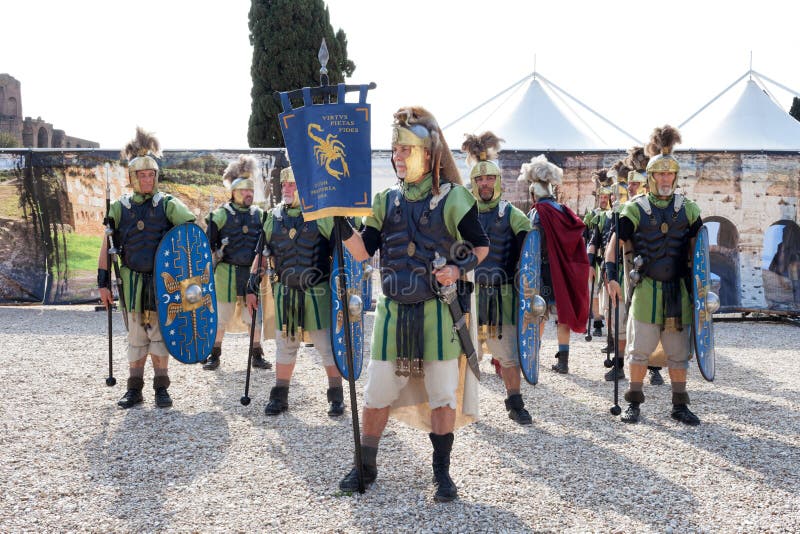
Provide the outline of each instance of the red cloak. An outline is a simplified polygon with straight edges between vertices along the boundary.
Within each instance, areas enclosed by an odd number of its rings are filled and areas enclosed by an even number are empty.
[[[589,308],[589,292],[588,288],[589,266],[585,242],[583,236],[585,225],[568,207],[562,205],[563,213],[548,202],[540,202],[535,205],[546,240],[551,277],[556,304],[559,324],[567,324],[575,333],[582,333],[586,331]]]

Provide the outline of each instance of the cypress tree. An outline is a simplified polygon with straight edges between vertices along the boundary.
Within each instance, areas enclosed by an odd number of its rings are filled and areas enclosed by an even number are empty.
[[[251,112],[248,128],[248,142],[250,147],[283,147],[283,140],[277,118],[282,109],[273,96],[274,91],[285,91],[307,86],[319,86],[319,63],[317,56],[321,42],[325,37],[330,57],[327,67],[330,84],[341,83],[354,72],[355,64],[347,58],[347,40],[345,34],[340,28],[335,35],[329,19],[329,11],[322,0],[251,0],[249,19],[250,41],[253,46],[251,104]]]
[[[791,116],[795,118],[796,120],[800,121],[800,98],[794,96],[793,101],[791,108],[789,112]]]

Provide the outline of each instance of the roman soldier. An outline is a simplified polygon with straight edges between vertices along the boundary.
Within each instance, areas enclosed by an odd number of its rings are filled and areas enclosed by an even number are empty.
[[[519,297],[514,285],[514,279],[520,255],[527,233],[531,227],[530,222],[525,213],[502,198],[501,170],[495,162],[501,140],[491,132],[485,132],[479,136],[468,135],[461,148],[467,153],[467,162],[472,165],[470,175],[472,194],[476,198],[480,221],[489,238],[490,245],[488,257],[475,268],[475,283],[478,293],[477,298],[479,341],[484,341],[493,357],[500,362],[501,374],[507,393],[505,404],[509,417],[520,425],[532,424],[532,418],[525,408],[520,389],[521,375],[516,332],[516,320]]]
[[[586,282],[589,278],[589,265],[583,233],[586,226],[568,206],[558,203],[555,198],[555,187],[562,182],[563,170],[541,155],[531,159],[530,163],[523,163],[518,180],[527,182],[534,206],[528,215],[533,226],[542,228],[541,260],[542,284],[541,295],[548,304],[545,320],[552,314],[557,321],[558,351],[555,356],[557,363],[550,368],[554,371],[564,374],[568,373],[570,331],[584,333],[589,310],[589,292]]]
[[[258,171],[258,163],[255,157],[241,154],[238,159],[227,166],[223,174],[223,184],[232,193],[229,201],[210,213],[206,221],[209,240],[215,255],[214,275],[216,288],[218,319],[217,334],[211,354],[202,367],[206,370],[214,370],[219,367],[225,330],[235,319],[234,315],[238,304],[242,312],[242,321],[249,326],[252,316],[247,312],[245,300],[246,288],[251,265],[256,255],[256,246],[261,235],[265,215],[261,208],[253,204],[255,187],[254,179]],[[264,354],[261,344],[261,321],[258,313],[256,330],[259,334],[253,343],[252,366],[269,370],[273,366],[264,359]]]
[[[699,207],[694,202],[675,192],[680,165],[672,153],[673,146],[681,140],[678,130],[668,125],[653,131],[646,151],[651,157],[646,168],[649,190],[648,194],[638,196],[622,208],[619,220],[619,239],[626,248],[630,247],[634,254],[642,257],[641,280],[633,290],[627,329],[630,342],[627,347],[627,357],[630,373],[630,386],[624,397],[629,404],[621,418],[625,423],[637,423],[640,417],[640,404],[644,402],[643,383],[649,358],[660,342],[665,353],[672,389],[672,418],[687,425],[699,425],[700,419],[688,409],[689,397],[686,388],[692,314],[690,279],[691,252],[694,239],[702,225]],[[605,268],[609,295],[616,303],[625,298],[618,283],[618,265],[614,257],[618,236],[613,235],[606,254]]]
[[[599,232],[599,227],[603,226],[606,218],[610,212],[612,193],[606,169],[601,169],[594,172],[593,176],[596,187],[596,204],[595,208],[587,212],[583,220],[586,227],[584,235],[587,245],[587,251],[590,267],[590,285],[594,279],[594,294],[590,295],[592,301],[593,329],[592,336],[601,337],[604,324],[603,315],[601,311],[600,298],[604,291],[604,285],[597,282],[600,278],[602,267],[602,252],[598,253],[597,245],[593,242],[595,238],[595,232]]]
[[[276,333],[276,381],[270,392],[268,403],[265,408],[265,415],[276,416],[287,410],[289,389],[298,351],[306,332],[321,358],[328,380],[327,396],[329,417],[338,417],[344,413],[342,378],[335,364],[331,344],[330,332],[331,294],[330,281],[333,220],[329,217],[307,222],[303,216],[293,170],[288,167],[280,171],[282,202],[266,214],[263,229],[265,241],[274,270],[272,293],[274,297],[276,323],[279,329]],[[247,305],[251,312],[257,308],[256,295],[264,272],[257,272],[259,261],[257,257],[253,260],[247,291]]]
[[[151,357],[154,373],[155,404],[159,407],[171,407],[173,402],[167,390],[171,383],[168,374],[169,354],[160,331],[155,298],[155,289],[153,277],[155,254],[162,237],[174,226],[195,220],[194,214],[176,197],[158,191],[159,166],[156,158],[161,158],[159,141],[150,133],[137,127],[136,136],[122,151],[121,158],[128,161],[128,177],[133,193],[124,195],[110,205],[109,216],[113,225],[113,241],[121,259],[120,273],[128,315],[128,348],[129,374],[126,393],[117,403],[120,408],[130,408],[142,402],[143,376],[148,353]],[[105,306],[113,306],[113,297],[109,289],[108,241],[103,239],[98,262],[98,284],[101,300]]]
[[[630,201],[638,195],[647,193],[647,186],[646,167],[649,159],[645,153],[644,147],[639,146],[635,146],[628,150],[628,155],[625,159],[625,165],[633,170],[629,171],[627,182],[628,196]],[[648,365],[648,378],[651,385],[664,385],[664,380],[660,372],[663,367],[652,365]],[[627,309],[625,316],[627,318]]]
[[[460,382],[467,380],[465,366],[458,363],[463,350],[459,335],[454,335],[454,322],[450,307],[439,297],[443,288],[458,287],[462,296],[470,295],[463,280],[487,254],[489,241],[480,223],[475,199],[461,183],[455,162],[434,116],[422,107],[403,107],[395,113],[392,131],[392,163],[400,184],[375,194],[372,215],[366,218],[364,232],[358,233],[342,218],[336,218],[343,240],[357,261],[364,261],[380,249],[382,293],[377,305],[362,417],[362,475],[367,486],[377,478],[376,458],[380,439],[390,414],[397,415],[404,406],[414,405],[414,413],[429,409],[430,417],[416,422],[416,426],[430,428],[429,437],[433,447],[433,475],[437,487],[434,498],[437,502],[457,499],[457,490],[449,471],[455,428],[463,408],[457,397]],[[341,491],[358,490],[358,470],[354,467],[340,482]]]

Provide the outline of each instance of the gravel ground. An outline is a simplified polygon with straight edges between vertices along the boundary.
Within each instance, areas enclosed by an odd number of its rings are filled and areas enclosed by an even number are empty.
[[[800,528],[800,393],[796,326],[765,323],[721,323],[717,325],[717,382],[704,382],[693,362],[689,382],[692,407],[704,422],[697,428],[683,427],[669,418],[669,386],[647,386],[642,423],[627,426],[610,415],[612,387],[603,381],[599,338],[589,344],[574,334],[569,376],[557,375],[543,369],[539,386],[523,385],[523,394],[535,421],[531,427],[518,427],[506,417],[503,386],[487,361],[482,362],[481,421],[456,432],[451,473],[459,488],[460,500],[447,504],[434,504],[430,470],[431,445],[425,434],[391,420],[380,446],[378,481],[363,495],[340,495],[337,482],[351,466],[352,428],[349,409],[341,421],[327,418],[324,373],[307,349],[302,349],[290,394],[290,411],[271,419],[262,413],[275,373],[254,369],[250,407],[238,403],[244,387],[247,336],[234,334],[225,340],[222,367],[215,372],[171,362],[173,409],[154,408],[148,363],[144,404],[127,411],[115,407],[127,377],[121,316],[115,315],[114,359],[118,386],[105,387],[107,347],[104,314],[87,307],[0,307],[0,378],[4,394],[0,409],[0,531],[157,531],[474,532],[478,531],[665,532],[797,532]],[[542,365],[548,368],[556,351],[553,328],[547,328]]]

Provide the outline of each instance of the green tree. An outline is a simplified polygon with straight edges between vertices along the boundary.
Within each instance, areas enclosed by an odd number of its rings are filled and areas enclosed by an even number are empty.
[[[345,33],[340,29],[335,34],[330,23],[328,9],[322,0],[251,0],[249,19],[250,42],[253,47],[251,103],[251,114],[248,127],[248,142],[250,147],[283,147],[284,143],[277,118],[282,109],[273,97],[273,92],[291,90],[306,86],[319,86],[319,63],[317,56],[321,42],[325,37],[330,57],[327,67],[330,84],[341,83],[354,72],[355,64],[347,58],[347,41]]]
[[[18,148],[20,145],[15,136],[9,133],[5,132],[0,132],[0,148]]]
[[[800,98],[794,96],[793,101],[791,108],[789,112],[791,116],[795,118],[796,120],[800,121]]]

